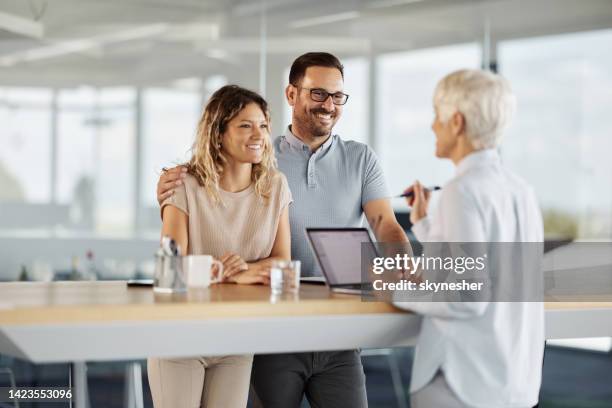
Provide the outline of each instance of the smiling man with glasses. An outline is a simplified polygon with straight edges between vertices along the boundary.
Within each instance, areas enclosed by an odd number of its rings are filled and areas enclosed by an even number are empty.
[[[320,271],[304,235],[305,227],[362,227],[364,213],[379,241],[391,242],[406,241],[406,237],[401,227],[397,222],[390,203],[390,197],[380,165],[375,154],[367,145],[342,138],[332,131],[350,97],[344,91],[344,67],[334,55],[322,52],[311,52],[300,56],[292,64],[285,93],[287,101],[292,109],[291,125],[286,128],[284,133],[274,141],[275,151],[279,168],[287,177],[294,199],[290,212],[292,240],[292,256],[302,261],[304,276],[321,276]]]
[[[372,150],[365,144],[343,139],[333,133],[334,126],[340,118],[348,97],[344,92],[344,68],[337,58],[329,53],[314,52],[302,55],[293,62],[285,92],[287,100],[292,109],[292,121],[283,134],[273,142],[279,169],[285,174],[294,200],[289,209],[292,258],[302,261],[303,276],[322,276],[305,236],[305,227],[362,227],[365,215],[379,242],[408,242],[405,233],[397,222],[390,203],[390,197],[378,159]],[[251,380],[253,387],[256,407],[275,408],[299,407],[305,393],[312,407],[345,407],[358,408],[367,407],[365,377],[358,350],[255,355]],[[158,200],[164,200],[180,181],[180,170],[173,169],[164,173],[158,184]]]
[[[374,153],[367,145],[343,139],[333,133],[334,126],[340,118],[349,97],[344,91],[344,67],[334,55],[316,52],[304,54],[295,60],[290,70],[289,83],[285,90],[286,98],[292,109],[292,122],[283,135],[273,141],[279,168],[287,177],[294,201],[290,208],[290,217],[292,241],[292,258],[301,260],[304,276],[320,276],[321,273],[307,242],[304,233],[306,227],[362,227],[364,213],[379,241],[390,242],[406,242],[406,236],[397,222],[389,201],[389,194],[380,165]],[[255,355],[252,380],[256,406],[277,408],[298,407],[305,393],[312,407],[367,407],[365,377],[358,350],[284,354]]]
[[[313,153],[327,140],[333,141],[332,128],[341,116],[343,108],[347,101],[349,96],[343,92],[344,79],[343,67],[337,59],[330,54],[322,53],[307,53],[295,60],[290,71],[289,83],[285,92],[288,103],[293,108],[292,121],[284,137],[289,139],[293,136],[306,145]],[[310,65],[312,64],[325,64],[323,65]]]

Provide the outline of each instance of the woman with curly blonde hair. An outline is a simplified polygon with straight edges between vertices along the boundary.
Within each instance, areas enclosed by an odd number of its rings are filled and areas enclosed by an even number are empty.
[[[269,265],[273,259],[290,259],[290,238],[288,206],[292,200],[286,178],[277,170],[270,140],[268,104],[256,93],[234,85],[228,85],[217,90],[208,101],[199,123],[192,157],[186,166],[187,174],[173,194],[162,202],[162,235],[170,236],[179,244],[184,254],[208,254],[222,261],[224,266],[223,281],[242,284],[269,283]],[[155,408],[210,407],[245,407],[248,393],[252,356],[223,356],[173,359],[149,358],[148,373]]]

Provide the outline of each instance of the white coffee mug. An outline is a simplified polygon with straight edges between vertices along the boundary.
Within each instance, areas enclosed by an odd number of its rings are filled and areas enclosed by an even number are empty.
[[[223,265],[220,261],[216,260],[210,255],[188,255],[183,257],[183,270],[187,285],[188,288],[208,288],[211,284],[220,282],[223,275]],[[216,276],[212,276],[213,270],[212,268],[215,264],[219,267]]]

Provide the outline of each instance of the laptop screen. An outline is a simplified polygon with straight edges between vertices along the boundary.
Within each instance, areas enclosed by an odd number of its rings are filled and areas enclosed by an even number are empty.
[[[327,229],[321,229],[307,228],[307,234],[316,257],[323,272],[330,286],[361,283],[361,243],[370,243],[372,250],[374,250],[372,242],[366,228]]]

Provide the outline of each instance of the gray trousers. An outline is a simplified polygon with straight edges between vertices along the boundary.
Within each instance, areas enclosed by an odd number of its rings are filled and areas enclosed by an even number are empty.
[[[469,408],[469,406],[460,401],[454,392],[449,386],[442,373],[439,371],[432,380],[432,381],[416,392],[411,394],[410,401],[411,408],[429,408],[433,407],[440,408]]]
[[[449,386],[442,373],[438,371],[434,378],[425,386],[416,392],[412,394],[410,400],[411,408],[470,408],[471,406],[464,403],[460,400]]]
[[[349,351],[317,352],[286,354],[258,355],[254,357],[251,379],[253,395],[253,403],[255,408],[299,408],[304,394],[313,408],[367,408],[367,400],[364,374],[359,351],[354,349]]]

